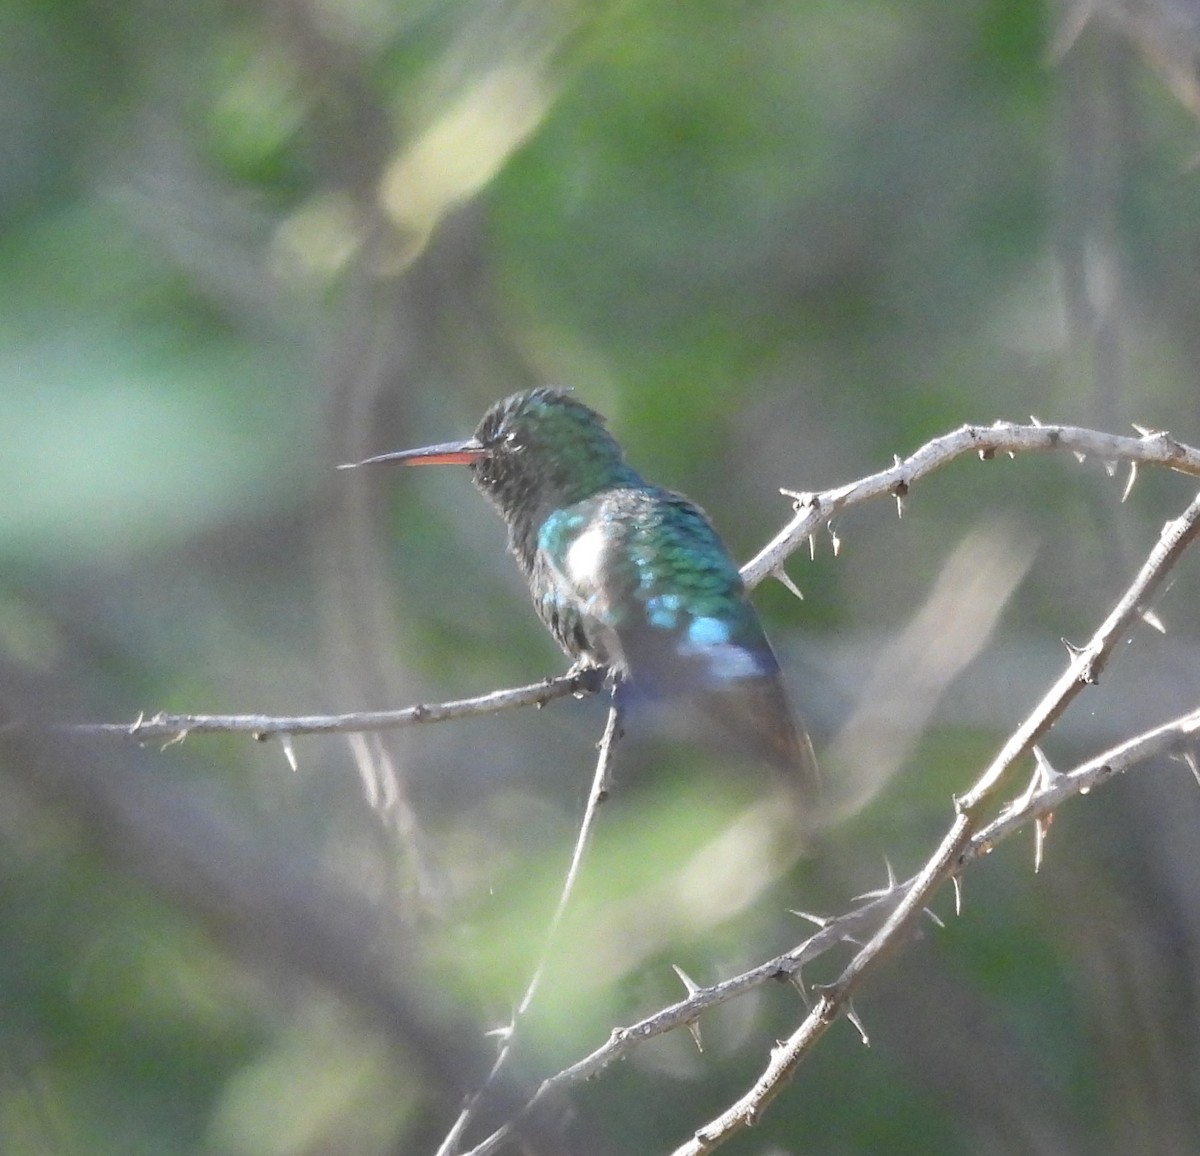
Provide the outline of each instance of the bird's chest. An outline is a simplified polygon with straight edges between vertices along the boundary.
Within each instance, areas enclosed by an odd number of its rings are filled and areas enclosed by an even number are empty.
[[[531,590],[538,612],[567,652],[574,657],[587,657],[601,664],[619,662],[621,657],[615,631],[621,619],[619,572],[624,533],[620,523],[585,507],[556,511],[545,520],[539,530],[530,578]]]

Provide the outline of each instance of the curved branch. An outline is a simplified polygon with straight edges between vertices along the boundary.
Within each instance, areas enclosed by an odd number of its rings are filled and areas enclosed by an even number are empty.
[[[1075,426],[1043,425],[1035,419],[1030,426],[997,421],[993,426],[966,425],[930,441],[904,460],[897,457],[892,467],[837,488],[815,493],[784,489],[780,492],[794,499],[796,515],[759,553],[742,567],[742,575],[751,588],[781,568],[784,561],[824,523],[841,511],[875,498],[892,497],[901,505],[916,482],[965,454],[973,453],[988,461],[1001,454],[1062,450],[1072,453],[1081,461],[1090,456],[1112,465],[1119,461],[1159,466],[1200,478],[1200,450],[1177,441],[1165,431],[1139,431],[1140,437],[1120,436]]]
[[[673,1156],[701,1156],[714,1150],[741,1129],[752,1124],[777,1095],[818,1040],[839,1017],[850,1012],[851,997],[864,978],[904,941],[906,931],[927,907],[934,893],[962,869],[963,858],[982,823],[982,806],[994,797],[1007,772],[1055,722],[1072,699],[1087,685],[1094,683],[1113,649],[1143,612],[1163,579],[1200,532],[1200,497],[1198,493],[1180,517],[1167,523],[1137,577],[1084,648],[1072,649],[1069,666],[1004,746],[970,791],[956,802],[957,815],[936,851],[915,878],[902,889],[900,901],[868,943],[861,948],[835,981],[824,990],[815,1007],[791,1037],[773,1049],[769,1063],[751,1088],[736,1102],[698,1130],[691,1140],[677,1148]]]

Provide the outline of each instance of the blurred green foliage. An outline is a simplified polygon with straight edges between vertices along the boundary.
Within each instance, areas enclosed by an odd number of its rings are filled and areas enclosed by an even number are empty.
[[[756,551],[790,514],[778,486],[816,491],[877,469],[962,422],[1037,417],[1125,432],[1134,421],[1198,442],[1197,123],[1142,56],[1174,8],[1100,3],[1077,29],[1074,4],[833,0],[731,4],[326,0],[249,4],[6,0],[0,15],[0,693],[5,720],[132,719],[142,710],[305,712],[383,707],[473,694],[557,672],[563,662],[533,616],[495,519],[459,471],[368,478],[334,473],[337,462],[466,434],[491,400],[529,384],[567,383],[608,416],[636,466],[705,505],[739,557]],[[274,746],[194,737],[168,750],[74,750],[98,784],[112,758],[143,776],[124,804],[187,800],[128,820],[158,838],[122,843],[114,813],[18,754],[0,756],[0,1152],[246,1156],[433,1152],[538,958],[603,718],[591,701],[391,736],[412,816],[364,787],[345,741],[300,741],[296,776]],[[1093,630],[1187,490],[1176,477],[1146,478],[1126,501],[1098,463],[1057,458],[958,464],[913,491],[901,523],[890,508],[856,510],[791,566],[806,602],[773,587],[757,595],[821,748],[851,715],[881,650],[902,631],[970,530],[1034,546],[1032,570],[919,739],[795,868],[779,873],[754,841],[696,860],[754,794],[676,752],[618,784],[517,1069],[531,1085],[682,992],[672,962],[704,984],[765,959],[805,935],[787,907],[831,913],[929,853],[961,791],[1062,666],[1056,640]],[[1036,880],[1024,849],[1004,848],[968,876],[965,914],[923,937],[860,1000],[873,1049],[840,1024],[737,1153],[1192,1152],[1200,1129],[1195,989],[1200,884],[1189,848],[1200,806],[1185,773],[1164,768],[1118,784],[1059,818]],[[341,887],[404,943],[404,978],[476,1062],[441,1084],[357,992],[274,950],[232,894],[193,888],[171,849],[194,830],[191,807],[295,870]],[[704,1017],[702,1055],[683,1032],[653,1043],[575,1095],[579,1152],[666,1152],[743,1091],[803,1012],[795,992],[775,987]],[[1136,641],[1053,743],[1064,765],[1193,705],[1200,685],[1195,565],[1184,565],[1162,609],[1172,635]],[[381,930],[371,960],[393,958]]]

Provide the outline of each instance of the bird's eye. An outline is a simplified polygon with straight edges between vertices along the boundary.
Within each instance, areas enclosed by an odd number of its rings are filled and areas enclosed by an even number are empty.
[[[512,430],[505,435],[503,442],[506,448],[511,449],[519,449],[523,447],[525,443],[524,438],[520,431]]]

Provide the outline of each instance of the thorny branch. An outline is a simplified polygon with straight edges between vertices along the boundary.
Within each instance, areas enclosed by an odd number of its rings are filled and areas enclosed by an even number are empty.
[[[787,979],[800,985],[803,967],[841,944],[858,942],[876,928],[916,881],[916,875],[836,917],[802,916],[819,924],[818,931],[787,952],[714,985],[689,992],[688,996],[629,1026],[614,1029],[609,1038],[589,1054],[542,1082],[517,1116],[463,1156],[485,1156],[496,1151],[514,1123],[524,1119],[552,1093],[594,1077],[648,1039],[697,1022],[702,1013],[769,982]],[[1182,754],[1198,741],[1200,734],[1200,708],[1125,742],[1052,779],[1004,810],[999,816],[975,834],[957,864],[959,870],[990,853],[1000,843],[1012,837],[1031,822],[1043,821],[1069,798],[1090,791],[1116,775],[1163,755]]]
[[[769,1062],[750,1090],[677,1149],[673,1156],[698,1156],[712,1151],[759,1117],[827,1029],[843,1014],[856,1021],[850,999],[865,977],[904,940],[937,891],[979,856],[1032,820],[1041,839],[1048,814],[1064,800],[1153,755],[1180,751],[1195,768],[1192,745],[1200,728],[1200,710],[1121,745],[1066,774],[1055,773],[1041,757],[1033,782],[1022,797],[988,822],[984,813],[1015,762],[1025,756],[1085,686],[1095,682],[1117,643],[1140,617],[1151,621],[1150,600],[1171,567],[1198,534],[1200,494],[1181,517],[1168,524],[1135,581],[1085,647],[1071,648],[1068,667],[970,790],[956,802],[956,816],[931,859],[911,880],[890,886],[849,913],[821,923],[817,933],[786,954],[713,987],[690,990],[687,998],[630,1027],[616,1030],[604,1046],[542,1083],[522,1111],[467,1154],[476,1156],[495,1151],[509,1133],[552,1089],[591,1076],[646,1038],[695,1021],[703,1011],[774,977],[798,980],[801,966],[838,944],[868,939],[834,982],[818,990],[818,1001],[791,1037],[773,1049]],[[794,499],[796,515],[741,571],[749,587],[772,575],[790,586],[783,561],[836,514],[877,496],[893,496],[900,510],[914,483],[965,453],[976,453],[985,461],[999,454],[1058,449],[1101,459],[1112,475],[1118,461],[1130,464],[1127,495],[1139,464],[1152,464],[1200,477],[1200,452],[1159,431],[1139,431],[1140,437],[1123,437],[1075,427],[1045,426],[1035,420],[1033,425],[966,426],[931,441],[887,470],[822,493],[783,492]],[[605,672],[585,671],[471,699],[364,714],[301,717],[157,715],[130,725],[92,724],[68,728],[75,733],[179,741],[190,733],[236,732],[277,737],[287,745],[294,734],[356,732],[460,718],[597,690]],[[479,1096],[466,1106],[438,1153],[456,1153]],[[511,1033],[541,980],[542,962],[525,994],[493,1071],[499,1071],[511,1049]],[[553,942],[587,836],[582,833],[549,938]],[[596,778],[600,783],[607,754],[602,750]]]
[[[1138,437],[1115,435],[1079,427],[1044,425],[1036,420],[1030,426],[998,422],[991,426],[967,425],[932,440],[890,468],[848,484],[819,492],[780,491],[793,499],[796,512],[791,521],[757,554],[742,567],[742,575],[751,589],[771,575],[791,587],[783,562],[836,514],[878,497],[893,497],[901,508],[913,484],[959,457],[972,452],[987,461],[998,455],[1064,449],[1079,458],[1094,457],[1113,470],[1117,462],[1130,463],[1130,485],[1138,464],[1154,465],[1200,477],[1200,450],[1179,442],[1164,431],[1143,430]],[[137,741],[179,742],[193,733],[242,733],[263,740],[274,736],[286,742],[294,735],[375,732],[423,723],[444,722],[523,706],[540,705],[560,698],[595,692],[603,685],[603,671],[585,670],[475,697],[433,704],[418,704],[397,710],[308,716],[157,714],[127,723],[74,724],[65,729],[76,735],[131,738]]]
[[[792,1035],[772,1051],[769,1062],[753,1086],[731,1106],[697,1130],[693,1137],[674,1151],[673,1156],[700,1156],[716,1149],[739,1130],[754,1123],[770,1102],[776,1097],[815,1044],[839,1017],[850,1013],[852,996],[865,977],[904,941],[908,929],[927,907],[936,891],[960,873],[983,823],[983,806],[994,797],[1013,763],[1028,753],[1083,688],[1094,683],[1116,644],[1148,609],[1150,600],[1176,561],[1200,533],[1200,493],[1179,518],[1167,523],[1136,578],[1085,647],[1071,650],[1069,666],[1001,750],[968,793],[956,801],[956,817],[937,849],[918,874],[899,890],[900,899],[882,925],[831,985],[823,989],[814,1008]],[[1049,791],[1063,776],[1046,774],[1040,763],[1037,773]],[[1188,716],[1180,732],[1190,739],[1195,730],[1194,716]]]
[[[742,570],[743,577],[751,588],[771,574],[778,576],[785,559],[834,515],[870,499],[891,496],[901,510],[913,484],[961,456],[972,452],[987,462],[1000,454],[1063,450],[1073,453],[1081,462],[1090,456],[1099,459],[1112,474],[1118,461],[1128,462],[1132,472],[1138,464],[1154,464],[1200,478],[1200,450],[1180,443],[1165,431],[1139,430],[1140,437],[1121,436],[1073,426],[1044,425],[1034,417],[1032,426],[998,422],[990,426],[966,425],[930,441],[903,461],[898,456],[892,467],[843,486],[817,493],[781,490],[795,502],[796,516]]]

